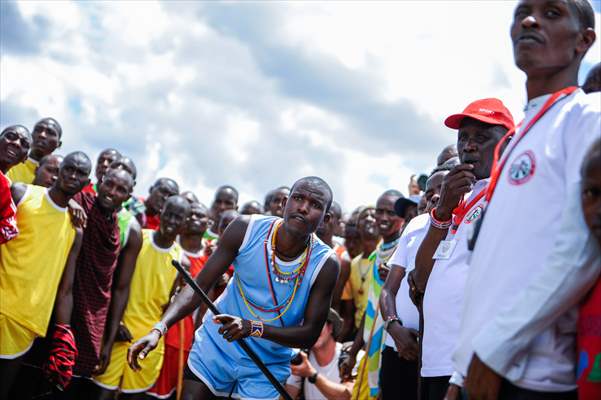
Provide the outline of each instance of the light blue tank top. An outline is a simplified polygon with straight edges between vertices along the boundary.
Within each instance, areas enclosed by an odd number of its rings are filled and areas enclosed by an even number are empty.
[[[265,309],[272,309],[275,305],[267,276],[269,272],[278,304],[284,302],[290,296],[294,283],[278,283],[271,265],[271,237],[280,218],[252,215],[244,239],[234,263],[234,273],[226,289],[215,303],[222,313],[238,316],[250,320],[259,320],[252,315],[240,294],[239,283],[247,299]],[[309,262],[303,279],[289,308],[282,318],[263,324],[281,327],[299,326],[302,322],[311,287],[328,257],[334,252],[313,233],[313,243]],[[203,319],[203,323],[197,332],[195,342],[201,344],[207,339],[234,360],[250,364],[252,362],[237,343],[229,343],[217,332],[220,325],[212,321],[213,315],[209,310]],[[292,356],[292,349],[262,338],[247,337],[246,342],[259,356],[264,363],[288,363]],[[285,271],[295,270],[302,260],[298,259],[290,262],[277,261],[280,268]],[[250,309],[264,320],[274,318],[278,313],[260,311],[255,308]],[[264,244],[267,239],[267,266]],[[204,349],[201,347],[192,351],[199,350],[202,358]]]

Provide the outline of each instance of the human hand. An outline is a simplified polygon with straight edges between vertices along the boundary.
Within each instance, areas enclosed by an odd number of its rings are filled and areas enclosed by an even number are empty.
[[[296,365],[291,364],[291,373],[296,376],[305,377],[310,377],[316,372],[314,368],[309,361],[307,355],[304,351],[300,351],[301,360],[302,360],[300,364]]]
[[[339,368],[340,377],[342,382],[352,379],[353,370],[356,364],[356,355],[349,352],[347,357],[341,364]]]
[[[418,346],[417,341],[418,333],[416,330],[403,327],[398,323],[393,323],[389,325],[388,332],[394,341],[397,352],[400,358],[410,361],[417,360],[418,356]]]
[[[128,348],[127,357],[127,361],[131,369],[135,371],[142,370],[138,360],[144,359],[148,354],[151,351],[157,346],[161,337],[160,333],[156,329],[152,329],[150,333],[138,340],[132,345]]]
[[[449,384],[444,400],[458,400],[460,399],[461,389],[460,387],[454,384]]]
[[[95,375],[100,375],[104,373],[110,362],[112,346],[112,344],[103,344],[101,351],[99,355],[99,362],[95,367],[93,373]]]
[[[436,217],[441,220],[445,221],[451,219],[453,210],[457,207],[465,194],[471,191],[476,178],[472,171],[473,171],[473,164],[459,164],[450,171],[443,179],[440,196],[436,210]]]
[[[465,387],[468,394],[468,399],[479,400],[497,400],[499,390],[501,383],[501,376],[480,360],[478,356],[474,354],[470,363],[467,376],[465,380]]]
[[[242,339],[249,336],[251,332],[251,325],[250,321],[237,317],[225,314],[221,314],[213,317],[213,322],[222,324],[218,331],[224,338],[230,342],[237,340]]]
[[[77,228],[85,229],[87,224],[87,215],[84,210],[75,200],[71,199],[68,203],[68,208],[72,223]]]
[[[126,326],[121,322],[117,331],[116,337],[115,341],[120,342],[130,342],[134,339],[132,335]]]

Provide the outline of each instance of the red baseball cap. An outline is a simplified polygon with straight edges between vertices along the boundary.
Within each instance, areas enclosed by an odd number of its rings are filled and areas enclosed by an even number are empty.
[[[460,126],[463,119],[467,117],[472,118],[485,123],[495,125],[501,125],[509,129],[514,129],[514,121],[512,115],[502,102],[501,100],[494,98],[487,98],[485,99],[477,100],[469,104],[461,114],[454,114],[446,118],[444,122],[446,126],[452,129],[459,129]]]

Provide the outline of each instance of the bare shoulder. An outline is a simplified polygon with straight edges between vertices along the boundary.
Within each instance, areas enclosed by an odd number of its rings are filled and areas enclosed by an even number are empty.
[[[27,185],[26,185],[22,183],[13,183],[11,186],[11,195],[14,203],[17,204],[21,201],[27,190]]]

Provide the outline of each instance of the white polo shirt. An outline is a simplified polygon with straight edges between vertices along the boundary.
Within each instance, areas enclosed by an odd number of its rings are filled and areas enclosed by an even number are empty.
[[[426,213],[416,216],[411,220],[402,233],[396,250],[389,262],[392,268],[405,267],[405,273],[395,297],[396,312],[404,327],[419,330],[419,314],[417,308],[412,302],[409,296],[409,286],[407,282],[407,276],[415,267],[415,258],[420,245],[429,227],[429,215]],[[386,332],[385,345],[395,348],[394,340]]]
[[[580,168],[584,155],[593,141],[601,136],[601,94],[587,95],[579,89],[571,95],[560,100],[537,122],[509,155],[491,202],[488,206],[472,258],[467,283],[459,343],[453,358],[455,370],[465,375],[474,350],[486,364],[516,385],[531,390],[557,392],[575,389],[575,362],[576,303],[595,280],[601,266],[599,250],[584,222],[580,202]],[[549,96],[533,99],[527,106],[524,126],[537,113]]]
[[[469,268],[468,264],[470,252],[467,247],[468,235],[472,227],[481,216],[485,201],[484,196],[466,212],[466,214],[454,235],[450,230],[444,240],[455,241],[455,248],[448,259],[436,259],[428,279],[423,302],[424,328],[422,346],[422,361],[421,376],[426,377],[449,376],[453,373],[452,355],[458,341],[463,305],[465,283]],[[487,187],[489,179],[483,179],[476,182],[473,189],[465,198],[468,203],[472,200]]]

